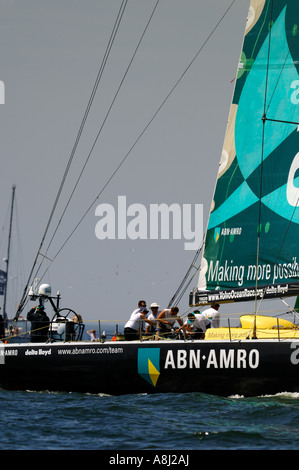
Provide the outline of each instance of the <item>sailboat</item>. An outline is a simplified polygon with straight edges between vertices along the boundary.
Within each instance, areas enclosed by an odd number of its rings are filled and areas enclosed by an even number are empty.
[[[254,302],[255,312],[240,317],[241,326],[224,325],[208,329],[204,339],[162,339],[155,341],[145,339],[89,342],[82,340],[83,326],[74,310],[60,308],[60,293],[53,297],[49,286],[44,284],[31,287],[28,296],[42,305],[48,300],[54,309],[48,341],[41,343],[0,343],[0,388],[20,390],[44,390],[101,393],[119,395],[129,393],[200,392],[227,396],[234,394],[249,396],[299,390],[299,326],[289,319],[266,316],[259,313],[260,301],[299,296],[299,257],[297,243],[299,216],[299,182],[296,173],[299,168],[298,138],[299,120],[299,80],[298,76],[299,42],[298,24],[294,22],[298,15],[298,5],[292,0],[251,0],[226,133],[207,229],[202,249],[198,285],[190,292],[189,305],[192,309],[216,303],[223,304]],[[297,305],[287,308],[296,316]],[[14,319],[17,321],[21,308]]]

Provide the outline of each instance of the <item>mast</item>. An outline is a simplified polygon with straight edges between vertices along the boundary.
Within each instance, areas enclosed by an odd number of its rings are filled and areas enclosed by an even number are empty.
[[[11,236],[12,230],[13,214],[14,204],[15,194],[15,190],[16,186],[14,185],[13,184],[12,191],[11,207],[10,214],[9,234],[8,238],[7,257],[5,261],[6,263],[6,281],[4,286],[4,290],[3,311],[3,318],[6,323],[7,320],[6,304],[7,296],[8,273],[9,267],[10,254],[11,242]]]

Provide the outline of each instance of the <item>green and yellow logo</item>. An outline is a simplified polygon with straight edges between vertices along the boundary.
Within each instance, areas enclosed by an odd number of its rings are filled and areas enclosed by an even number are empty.
[[[138,348],[138,372],[140,376],[141,376],[152,385],[155,387],[157,383],[160,373],[160,348]]]
[[[218,242],[220,235],[221,228],[220,227],[216,227],[214,230],[214,239],[216,243]]]

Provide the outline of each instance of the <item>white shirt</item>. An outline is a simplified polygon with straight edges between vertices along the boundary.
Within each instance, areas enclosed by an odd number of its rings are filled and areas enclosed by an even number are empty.
[[[138,309],[134,310],[131,315],[129,320],[128,321],[125,325],[125,328],[130,328],[138,331],[142,321],[140,317],[144,314],[143,313],[139,307]]]
[[[201,314],[194,314],[195,316],[195,320],[193,323],[194,330],[195,329],[201,329],[204,333],[206,330],[206,326],[209,322],[207,319],[206,315],[203,313],[199,313]]]
[[[91,339],[91,341],[96,341],[96,337],[94,333],[92,332],[88,332],[89,335]]]
[[[171,324],[172,327],[175,322],[176,322],[179,317],[177,315],[173,316],[172,316],[170,312],[171,312],[171,309],[165,309],[165,314],[164,318],[161,319],[164,320]]]
[[[147,315],[148,320],[152,320],[150,321],[156,322],[157,317],[161,311],[158,311],[157,315],[155,317],[152,311],[148,314],[148,317]]]
[[[203,331],[201,332],[206,332],[206,325],[210,322],[203,313],[199,313],[201,314],[194,314],[195,320],[189,323],[188,320],[185,323],[186,327],[187,325],[191,326],[192,331],[193,330],[197,330],[199,329]]]
[[[214,328],[219,328],[220,324],[220,316],[219,311],[211,307],[204,311],[203,314],[211,323],[211,327]]]

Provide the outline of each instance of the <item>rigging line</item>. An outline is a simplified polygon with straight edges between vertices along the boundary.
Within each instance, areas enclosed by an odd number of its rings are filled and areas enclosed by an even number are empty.
[[[295,206],[294,207],[292,215],[289,221],[288,222],[287,229],[286,227],[285,233],[282,239],[282,241],[276,256],[275,263],[277,262],[278,258],[279,255],[284,243],[288,232],[293,218],[296,210],[298,208],[299,198],[297,198],[297,201]]]
[[[128,0],[123,0],[115,23],[110,37],[109,42],[104,55],[104,58],[101,64],[88,104],[82,121],[78,133],[75,143],[73,148],[64,174],[60,186],[58,193],[55,200],[54,204],[46,229],[45,234],[43,238],[44,239],[49,226],[51,221],[61,193],[64,184],[69,170],[77,147],[85,124],[93,101],[105,66],[113,44],[122,18],[127,4]]]
[[[299,123],[297,122],[283,120],[267,118],[266,115],[266,107],[268,112],[274,95],[276,90],[284,68],[285,68],[286,62],[290,54],[290,50],[289,50],[286,56],[280,72],[279,76],[277,80],[268,105],[264,108],[263,125],[267,121],[287,124],[294,125],[299,125]],[[285,240],[292,220],[296,209],[298,205],[298,199],[296,205],[294,208],[292,216],[290,219],[284,235],[280,246],[277,253],[275,263],[278,259],[279,254],[283,246]],[[267,65],[267,77],[268,75],[269,63],[270,49],[271,31],[272,27],[270,28],[269,37],[268,62]],[[290,48],[292,49],[295,39],[294,35]],[[260,305],[265,295],[265,289],[263,295],[260,301]],[[265,91],[265,100],[264,105],[266,105],[266,97],[267,91]],[[271,11],[271,19],[272,17],[272,9]],[[272,8],[273,6],[273,0],[272,2]],[[263,134],[264,137],[264,131]],[[270,23],[271,25],[271,20]]]
[[[204,235],[202,243],[198,251],[198,253],[197,258],[201,250],[203,250],[203,248],[205,244],[205,240],[207,232],[207,226],[206,228],[205,235]],[[234,2],[232,2],[228,8],[224,15],[225,16],[226,14],[233,5]],[[196,267],[196,271],[200,270],[201,266],[200,265],[197,269]],[[214,191],[215,191],[216,183],[215,181]],[[220,167],[220,162],[219,165]],[[192,268],[192,263],[191,266]],[[222,19],[221,20],[222,22]],[[207,224],[208,226],[208,223]],[[194,264],[194,261],[193,262]],[[190,271],[190,268],[189,269]],[[193,276],[192,277],[193,279]]]
[[[277,262],[279,255],[284,243],[288,232],[294,215],[299,203],[299,198],[297,198],[297,201],[295,206],[294,207],[292,215],[289,221],[280,245],[279,249],[278,249],[274,263],[274,264]],[[265,296],[267,286],[266,285],[263,291],[263,294],[260,299],[260,306]]]
[[[298,206],[298,204],[299,200],[297,198],[297,202],[294,208],[293,212],[286,229],[276,256],[275,262],[277,262],[279,254],[282,248],[286,238],[291,222],[295,213],[295,211]],[[290,50],[289,50],[285,58],[284,62],[282,66],[271,97],[267,106],[267,111],[269,111],[270,105],[276,90],[284,68],[285,68],[286,62],[290,54]],[[283,120],[267,118],[266,115],[266,109],[263,118],[263,124],[266,121],[281,123],[287,124],[294,125],[298,126],[299,124],[298,122]],[[295,39],[294,35],[293,38],[292,42],[290,46],[290,49],[292,49],[294,44]],[[269,48],[270,50],[270,36],[269,38]],[[264,298],[265,290],[263,296],[261,300]],[[271,33],[271,28],[270,30],[269,37]],[[269,50],[268,51],[268,52],[270,56]],[[266,102],[266,97],[265,100]]]
[[[294,317],[296,317],[298,320],[299,316],[298,313],[295,308],[292,307],[282,298],[279,299],[283,302],[281,303],[283,303],[287,306],[290,311],[291,312],[287,312],[283,314],[293,313]]]
[[[277,88],[282,75],[284,69],[286,65],[287,60],[290,55],[290,54],[295,42],[296,35],[294,35],[288,51],[285,58],[275,85],[271,96],[269,102],[267,106],[266,105],[267,110],[267,112],[265,108],[264,115],[265,117],[266,115],[266,114],[269,110],[271,103]],[[278,122],[290,124],[299,124],[288,121],[282,121],[271,119],[267,119],[267,120],[275,122],[275,121]]]
[[[15,252],[16,256],[15,263],[15,271],[17,274],[16,278],[15,295],[14,301],[11,308],[11,312],[13,309],[15,312],[15,307],[17,304],[19,296],[19,292],[23,289],[25,281],[24,276],[25,269],[24,268],[24,258],[21,232],[19,222],[19,213],[17,197],[15,195],[15,223],[16,239],[15,237],[16,251],[13,247],[11,252]]]
[[[87,107],[74,145],[71,154],[65,174],[62,185],[64,182],[68,172],[80,139],[85,124],[93,102],[98,86],[103,74],[105,66],[107,62],[110,53],[123,16],[128,0],[123,0],[117,16],[117,18],[114,24],[104,56],[92,91]],[[66,209],[65,209],[56,228],[48,245],[46,252],[47,253],[50,246],[56,233]],[[40,265],[44,262],[42,258]],[[40,266],[37,271],[38,274]]]
[[[264,98],[264,117],[266,114],[267,94],[268,88],[269,71],[270,59],[271,38],[272,34],[272,30],[273,8],[273,0],[271,2],[270,22],[269,23],[269,31],[268,50],[267,58],[266,77],[265,87]]]
[[[193,64],[202,51],[229,11],[235,2],[237,0],[232,0],[232,1],[216,24],[198,51],[188,65],[162,102],[154,114],[145,127],[126,154],[117,166],[116,168],[98,194],[87,209],[78,222],[61,247],[53,258],[53,262],[60,253],[66,244],[72,236],[84,219],[95,203],[104,191],[120,168],[125,162],[128,157],[137,144],[141,139],[154,120],[165,104],[177,87],[181,81]]]
[[[299,122],[295,122],[291,121],[282,120],[267,118],[265,115],[263,118],[264,121],[269,121],[273,122],[282,123],[288,124],[295,125],[299,126]]]
[[[128,0],[123,0],[116,19],[103,60],[92,91],[86,110],[79,129],[77,137],[70,156],[55,200],[47,223],[45,231],[43,236],[38,250],[23,293],[15,318],[17,317],[25,298],[27,289],[32,275],[38,259],[39,253],[42,247],[56,208],[68,173],[78,144],[86,121],[102,74],[113,43],[115,38],[116,32],[118,31],[119,25],[124,13]]]
[[[8,224],[10,209],[10,201],[8,206],[7,207],[7,211],[4,220],[3,225],[1,229],[0,246],[0,251],[1,255],[3,252],[2,261],[5,259],[4,252],[5,249],[3,245],[6,243],[6,237],[5,239],[6,234],[5,232],[7,228]]]
[[[266,7],[266,11],[265,11],[263,20],[262,21],[261,25],[259,29],[258,34],[254,43],[253,46],[251,53],[250,58],[253,59],[255,51],[256,48],[262,32],[265,24],[268,12],[269,7],[269,3],[267,3]]]
[[[47,253],[61,223],[63,217],[68,207],[80,180],[89,160],[99,137],[107,120],[111,110],[115,102],[118,95],[127,75],[140,46],[156,10],[157,7],[160,0],[157,0],[149,19],[141,36],[137,45],[127,68],[116,92],[116,93],[108,110],[101,126],[89,153],[82,169],[77,180],[69,198],[59,221],[52,237],[45,252]],[[40,266],[37,272],[38,272],[41,266]]]
[[[264,147],[265,131],[265,119],[263,119],[262,140],[261,156],[260,175],[259,201],[258,212],[258,224],[257,245],[256,268],[255,303],[255,310],[257,313],[257,299],[258,277],[259,256],[260,246],[260,232],[261,214],[262,204],[261,200],[262,196],[263,174]],[[273,7],[273,0],[271,2],[270,24],[267,61],[266,76],[265,88],[264,97],[264,118],[266,115],[266,107],[268,86],[269,74],[270,51],[271,43],[272,29]]]
[[[198,271],[199,268],[196,268],[195,263],[196,262],[201,250],[202,250],[202,245],[201,248],[197,250],[197,251],[194,257],[193,258],[192,262],[186,273],[184,277],[173,296],[169,302],[168,305],[168,309],[171,306],[178,295],[180,291],[183,287],[192,269],[195,268],[196,270],[194,274]],[[193,275],[191,279],[193,279],[194,275]],[[188,286],[190,283],[189,281]],[[186,288],[184,291],[185,292]]]
[[[275,262],[277,262],[279,255],[284,243],[291,224],[293,218],[296,210],[298,208],[299,198],[298,198],[295,206],[294,207],[292,215],[289,221],[287,226],[283,237],[279,248],[276,255]],[[273,119],[267,118],[264,114],[263,118],[263,122],[267,121],[283,123],[294,125],[299,125],[299,122],[295,122],[280,120]],[[264,293],[261,300],[263,299],[265,294],[265,290],[264,289]],[[271,104],[269,104],[268,109],[270,105]]]
[[[198,267],[196,270],[190,278],[188,282],[182,291],[179,297],[178,296],[178,301],[176,303],[177,306],[179,304],[187,289],[191,283],[195,276],[198,270]]]

